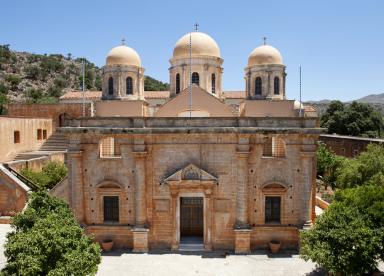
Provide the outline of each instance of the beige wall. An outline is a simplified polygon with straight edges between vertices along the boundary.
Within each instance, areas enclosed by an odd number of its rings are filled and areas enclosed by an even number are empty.
[[[223,102],[219,99],[212,95],[204,91],[199,87],[193,84],[192,93],[192,109],[201,112],[201,111],[209,113],[210,117],[233,117],[233,114],[230,108]],[[180,113],[184,112],[189,110],[189,94],[188,89],[186,89],[172,99],[166,103],[156,112],[155,117],[178,117]]]
[[[47,130],[47,138],[51,135],[52,131],[52,119],[42,119],[22,118],[0,117],[0,162],[11,160],[19,153],[23,152],[30,151],[38,150],[45,140],[42,139],[40,140],[37,139],[37,129]],[[20,143],[14,143],[14,131],[20,131]]]
[[[131,101],[125,100],[110,100],[108,101],[99,101],[95,102],[96,116],[99,117],[113,117],[117,116],[122,117],[139,117],[147,115],[147,104],[145,101],[135,100]]]
[[[247,117],[297,117],[297,112],[294,108],[294,101],[290,100],[277,100],[273,101],[263,100],[245,100],[240,109],[241,115]]]

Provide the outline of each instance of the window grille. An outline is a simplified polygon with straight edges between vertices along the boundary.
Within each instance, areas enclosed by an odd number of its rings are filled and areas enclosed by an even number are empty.
[[[126,80],[126,94],[129,95],[133,94],[133,82],[132,77],[127,77]]]
[[[267,196],[265,199],[265,223],[280,223],[281,203],[281,197],[277,196]]]
[[[264,143],[263,152],[263,156],[270,157],[285,157],[285,143],[281,138],[273,137],[269,137],[265,139]]]
[[[180,74],[176,74],[176,93],[177,95],[180,91]]]
[[[262,79],[259,77],[258,76],[255,80],[255,95],[261,95],[262,93]]]
[[[200,85],[199,84],[199,74],[196,72],[195,71],[192,75],[192,84]]]
[[[114,138],[110,137],[109,137],[102,139],[100,143],[100,157],[103,158],[114,157],[119,156],[120,153],[117,145],[115,142]]]
[[[104,209],[104,222],[119,222],[119,200],[118,196],[105,196],[103,197]]]
[[[37,140],[41,140],[42,138],[42,129],[37,129]]]
[[[20,131],[14,131],[14,143],[20,143]]]
[[[274,80],[274,94],[277,95],[280,93],[280,79],[277,77],[275,77]]]
[[[113,89],[114,91],[113,83],[113,79],[111,76],[108,80],[108,93],[109,95],[113,95]]]
[[[215,94],[216,90],[216,81],[215,74],[212,74],[211,79],[211,89],[213,94]]]

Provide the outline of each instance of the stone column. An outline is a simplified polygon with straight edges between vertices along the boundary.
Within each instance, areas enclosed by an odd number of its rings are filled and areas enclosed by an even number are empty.
[[[84,222],[84,193],[83,172],[82,155],[82,151],[77,150],[75,151],[67,151],[67,163],[69,171],[68,178],[70,190],[70,206],[73,211],[75,216],[80,223]]]
[[[314,183],[313,182],[313,161],[315,154],[314,152],[301,152],[302,166],[303,175],[302,176],[302,212],[300,215],[301,220],[305,227],[303,228],[310,227],[311,223],[311,219],[312,207],[311,205],[312,201],[312,192]]]
[[[206,189],[208,190],[205,190],[205,204],[206,204],[204,212],[205,213],[206,221],[205,220],[206,228],[204,242],[204,246],[206,250],[212,250],[212,241],[211,237],[212,233],[211,234],[212,228],[212,214],[213,210],[212,201],[212,192],[210,189]]]
[[[174,191],[171,191],[172,203],[172,210],[171,208],[172,213],[173,227],[173,232],[171,248],[172,251],[177,251],[179,247],[179,227],[178,222],[179,220],[177,212],[178,198],[178,192]]]
[[[146,186],[145,171],[146,151],[140,151],[134,152],[135,160],[135,198],[135,226],[132,230],[133,234],[133,252],[148,252],[148,234],[149,230],[146,224],[147,220],[146,213]]]
[[[235,234],[235,254],[246,254],[250,252],[250,235],[251,231],[250,226],[248,222],[248,179],[248,170],[249,142],[249,138],[239,138],[239,144],[237,147],[237,163],[236,204],[236,220],[234,228]]]

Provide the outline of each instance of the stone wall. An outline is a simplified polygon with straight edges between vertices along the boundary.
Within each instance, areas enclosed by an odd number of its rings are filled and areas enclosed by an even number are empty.
[[[0,162],[4,162],[13,159],[17,154],[22,152],[38,150],[45,141],[46,139],[42,138],[38,140],[37,131],[39,129],[47,131],[47,137],[48,139],[52,132],[52,120],[45,118],[46,119],[29,118],[0,117]],[[15,143],[14,139],[15,131],[19,131],[19,142]]]

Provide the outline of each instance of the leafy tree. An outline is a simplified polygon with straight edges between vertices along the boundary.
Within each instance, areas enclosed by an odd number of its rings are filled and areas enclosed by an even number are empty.
[[[145,76],[144,83],[144,87],[145,91],[165,91],[169,90],[169,84],[165,83],[164,83],[153,78],[148,76]]]
[[[28,99],[28,102],[33,103],[38,103],[39,100],[43,97],[43,93],[42,90],[33,88],[30,88],[26,90],[26,93],[25,93]]]
[[[5,255],[7,258],[7,263],[5,267],[2,271],[2,275],[94,275],[97,271],[97,266],[100,262],[100,247],[89,238],[78,224],[71,211],[65,202],[60,199],[50,196],[47,192],[41,191],[32,193],[27,209],[22,213],[16,215],[12,224],[13,231],[7,235],[7,241],[5,247]]]
[[[41,78],[42,79],[44,78],[46,74],[44,74],[39,66],[35,65],[28,65],[30,66],[26,66],[24,70],[27,78],[33,80],[37,80]]]
[[[39,186],[39,187],[47,189],[51,189],[67,175],[67,169],[64,164],[60,162],[56,162],[52,161],[43,166],[42,171],[35,171],[29,168],[25,168],[20,171],[21,174]]]
[[[354,187],[360,185],[379,185],[384,186],[384,146],[373,144],[369,144],[366,151],[363,152],[354,159],[345,159],[340,167],[338,168],[337,179],[336,181],[339,188],[343,188]]]
[[[336,182],[340,166],[342,165],[345,159],[344,157],[336,155],[335,153],[331,151],[322,143],[319,143],[317,151],[317,171],[318,177],[324,181],[326,188],[329,184],[333,189],[336,187]]]
[[[328,128],[328,133],[335,133],[343,135],[374,137],[378,137],[382,136],[384,128],[384,123],[382,115],[369,104],[354,102],[348,105],[346,105],[338,101],[332,101],[330,104],[325,113],[321,119],[321,126]]]
[[[9,47],[11,45],[7,44],[4,44],[6,45],[0,45],[0,64],[3,63],[10,62],[8,61],[13,60],[15,59],[15,55],[12,53]]]
[[[56,55],[53,55],[49,56],[43,56],[41,61],[40,66],[42,70],[48,73],[60,72],[63,71],[64,67],[64,65],[61,61],[61,57],[59,57]]]
[[[18,85],[21,81],[21,78],[17,75],[13,74],[9,74],[5,76],[5,80],[11,85],[12,90],[16,90]]]
[[[362,275],[375,271],[379,260],[384,260],[384,187],[380,186],[363,186],[355,188],[337,192],[334,203],[316,220],[312,229],[301,233],[301,246],[300,251],[301,257],[305,260],[312,260],[328,271],[334,274],[338,273],[341,275]]]
[[[9,87],[3,83],[0,83],[0,94],[7,95],[9,90]]]

